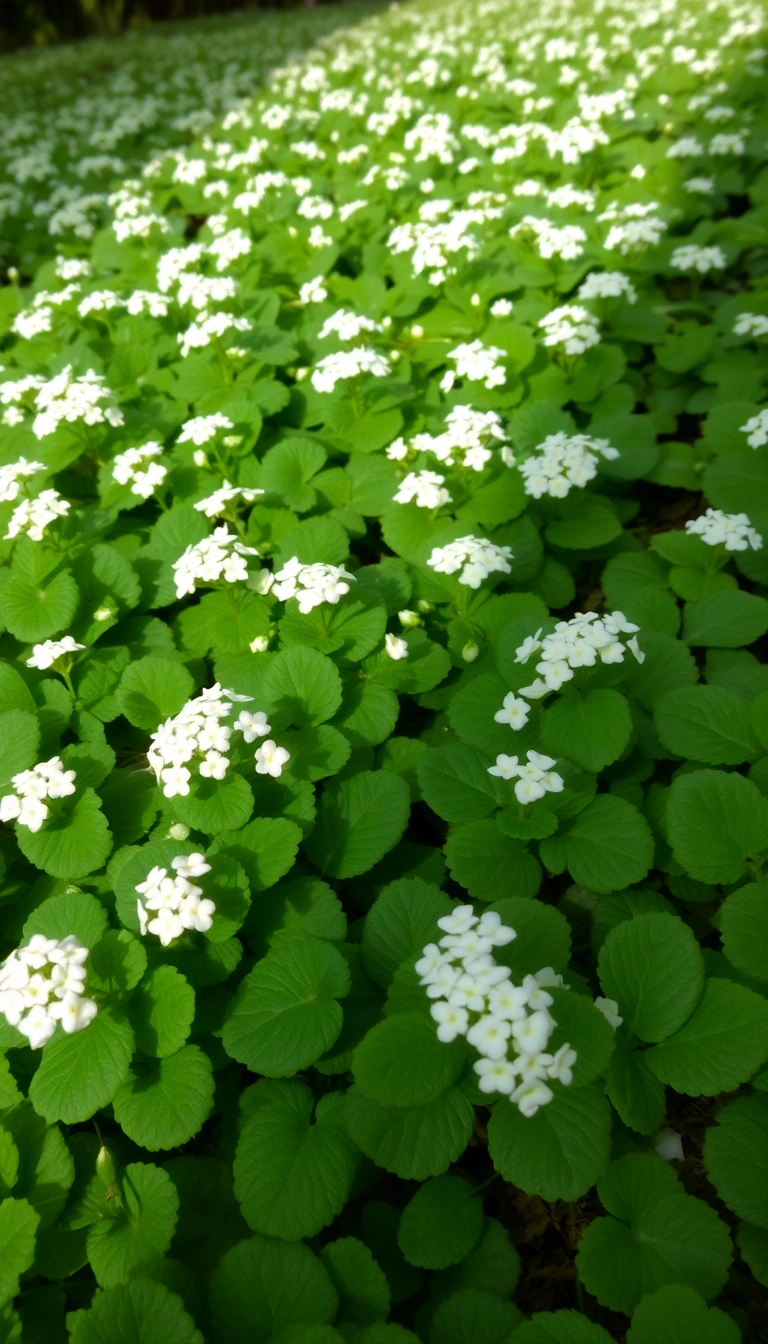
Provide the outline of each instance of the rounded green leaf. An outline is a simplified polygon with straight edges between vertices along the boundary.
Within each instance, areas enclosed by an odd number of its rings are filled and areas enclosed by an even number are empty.
[[[38,749],[40,734],[40,726],[36,715],[23,708],[10,708],[0,715],[0,788],[8,787],[14,775],[33,766],[38,758]]]
[[[677,690],[660,700],[656,706],[654,721],[661,741],[669,750],[682,757],[711,764],[736,764],[757,759],[761,752],[760,744],[753,729],[750,706],[747,700],[722,686],[706,685]]]
[[[69,570],[61,570],[52,577],[36,581],[22,573],[11,574],[0,595],[0,613],[9,632],[22,643],[36,643],[69,628],[76,611],[80,595],[77,586]]]
[[[385,1106],[411,1107],[422,1106],[434,1101],[459,1078],[466,1056],[466,1046],[460,1038],[448,1045],[438,1040],[433,1020],[422,1012],[401,1012],[383,1020],[370,1030],[356,1050],[353,1065],[356,1082],[369,1097]]]
[[[689,645],[722,648],[737,648],[751,644],[768,631],[768,603],[765,599],[743,591],[728,590],[709,595],[698,602],[687,602],[684,608],[682,637]]]
[[[82,944],[90,950],[100,941],[107,929],[107,914],[99,899],[87,892],[65,890],[41,903],[28,918],[23,928],[22,939],[27,942],[34,934],[42,934],[50,938],[62,939],[70,935],[77,937]],[[90,971],[90,957],[87,966]]]
[[[323,724],[335,714],[341,703],[342,695],[341,677],[331,659],[314,649],[296,645],[281,650],[269,661],[263,679],[263,692],[272,730],[279,730],[292,726],[304,728]]]
[[[400,1223],[398,1238],[399,1246],[408,1262],[418,1267],[435,1270],[444,1269],[461,1261],[473,1250],[480,1238],[483,1225],[482,1197],[478,1197],[470,1184],[459,1175],[445,1174],[426,1182],[416,1193],[405,1208]]]
[[[623,889],[645,879],[653,861],[654,847],[651,830],[638,809],[624,799],[614,795],[601,795],[593,800],[583,811],[563,824],[558,833],[540,842],[540,854],[545,866],[555,873],[561,873],[566,867],[576,883],[599,893],[605,893]]]
[[[228,1054],[254,1071],[275,1078],[287,1077],[307,1067],[331,1047],[341,1031],[343,1012],[337,1000],[349,993],[350,979],[347,963],[338,951],[328,943],[313,939],[293,940],[272,949],[242,982],[224,1024],[222,1040]]]
[[[595,1087],[558,1090],[552,1102],[542,1107],[531,1117],[524,1117],[516,1106],[505,1098],[496,1102],[488,1127],[489,1149],[494,1165],[503,1177],[526,1192],[549,1201],[557,1199],[574,1200],[583,1195],[598,1179],[608,1165],[611,1123],[610,1108],[601,1090]]]
[[[742,1337],[739,1328],[733,1319],[717,1307],[708,1308],[706,1302],[694,1289],[681,1284],[670,1284],[643,1298],[633,1315],[631,1327],[627,1335],[627,1344],[740,1344]]]
[[[79,1123],[88,1119],[113,1099],[127,1075],[134,1048],[134,1034],[127,1021],[109,1008],[101,1008],[96,1017],[85,1029],[69,1035],[58,1034],[44,1047],[41,1062],[30,1084],[29,1095],[36,1111],[50,1122],[60,1120],[68,1124]]]
[[[508,1344],[515,1326],[522,1320],[521,1312],[512,1304],[503,1301],[495,1294],[472,1288],[462,1288],[443,1301],[434,1313],[429,1332],[429,1344]]]
[[[180,1298],[158,1282],[143,1278],[136,1278],[129,1283],[110,1288],[97,1294],[90,1309],[77,1311],[68,1317],[71,1344],[203,1344],[203,1337],[186,1311]]]
[[[246,1220],[254,1231],[290,1242],[315,1235],[340,1213],[346,1201],[357,1170],[359,1155],[343,1121],[343,1097],[331,1093],[319,1103],[313,1122],[314,1099],[309,1088],[303,1082],[264,1082],[259,1083],[246,1094],[248,1110],[236,1151],[234,1165],[235,1192]]]
[[[557,758],[565,758],[587,770],[597,772],[619,758],[627,745],[632,732],[632,722],[627,699],[616,690],[598,689],[584,695],[566,694],[559,696],[545,712],[542,724],[542,744],[545,751]]]
[[[166,1172],[153,1164],[131,1163],[118,1176],[119,1206],[114,1209],[114,1216],[103,1218],[90,1227],[87,1239],[88,1258],[100,1287],[109,1288],[126,1281],[144,1272],[150,1272],[158,1258],[165,1254],[172,1240],[178,1214],[179,1200],[175,1186]]]
[[[131,663],[123,674],[116,696],[121,711],[131,724],[151,732],[164,720],[178,713],[191,697],[194,690],[194,681],[186,667],[173,659],[148,656]]]
[[[499,914],[503,923],[515,930],[516,937],[504,947],[495,949],[495,960],[510,967],[517,975],[529,974],[548,966],[557,972],[563,972],[569,964],[571,952],[571,930],[567,918],[555,907],[520,897],[511,897],[495,901],[490,908]]]
[[[349,1131],[360,1150],[378,1166],[403,1178],[421,1181],[446,1171],[464,1152],[473,1133],[474,1115],[472,1104],[459,1087],[451,1087],[435,1100],[420,1106],[408,1107],[385,1106],[367,1096],[359,1087],[354,1086],[346,1093],[346,1120]]]
[[[688,1019],[701,996],[704,985],[704,962],[694,934],[679,917],[664,913],[648,913],[620,923],[609,932],[598,957],[598,973],[605,994],[618,1002],[620,1012],[632,1031],[644,1042],[657,1042],[666,1039]]]
[[[603,1327],[593,1322],[580,1312],[573,1310],[559,1310],[561,1311],[535,1313],[530,1320],[523,1323],[514,1331],[509,1344],[611,1344],[612,1338]]]
[[[403,878],[388,884],[380,893],[366,917],[362,943],[363,962],[368,973],[379,985],[388,986],[400,964],[417,960],[421,955],[423,947],[435,937],[438,919],[450,913],[451,905],[449,898],[435,886],[418,878]]]
[[[768,1003],[761,995],[728,980],[713,978],[707,982],[703,996],[694,1013],[677,1033],[646,1052],[646,1062],[658,1080],[684,1094],[712,1096],[733,1090],[752,1076],[768,1057]]]
[[[723,1202],[741,1218],[757,1227],[768,1230],[768,1096],[757,1094],[731,1102],[717,1113],[717,1125],[707,1131],[704,1147],[704,1161],[709,1177]]]
[[[365,1326],[385,1318],[389,1312],[390,1292],[386,1277],[365,1243],[354,1237],[344,1237],[327,1244],[320,1252],[320,1258],[339,1297],[339,1320],[350,1321],[360,1326]]]
[[[250,1240],[241,1242],[225,1254],[211,1278],[210,1311],[214,1344],[232,1344],[235,1340],[269,1339],[292,1325],[329,1323],[335,1316],[338,1306],[338,1297],[326,1269],[304,1244],[288,1244],[256,1236]]]
[[[38,832],[32,832],[25,826],[16,825],[17,841],[22,852],[35,866],[52,876],[68,880],[75,880],[94,871],[103,865],[112,848],[112,838],[96,792],[88,787],[70,809],[51,815]]]
[[[718,925],[722,940],[724,954],[737,971],[749,978],[763,982],[768,981],[768,886],[761,884],[750,884],[731,894],[722,905],[718,913]]]
[[[137,1047],[146,1055],[158,1058],[174,1055],[185,1042],[190,1032],[195,1010],[195,992],[182,974],[171,965],[162,965],[148,972],[132,996],[127,1010],[134,1030]]]
[[[744,872],[747,858],[758,854],[768,846],[768,802],[752,782],[738,774],[704,770],[679,776],[671,785],[667,805],[668,837],[676,859],[693,878],[715,885],[737,882]]]
[[[454,827],[450,831],[444,852],[451,875],[473,897],[488,902],[514,896],[534,897],[541,883],[541,868],[536,859],[520,844],[504,835],[491,819],[483,819]]]
[[[307,855],[323,874],[339,878],[356,876],[369,870],[397,843],[406,827],[410,804],[408,785],[404,779],[389,771],[364,771],[351,778],[332,783],[326,788],[320,801],[316,825],[304,847]]]
[[[35,1258],[36,1235],[39,1223],[39,1215],[26,1199],[7,1198],[0,1201],[0,1307],[12,1300],[19,1293],[19,1282],[21,1275],[31,1268]]]
[[[217,835],[221,832],[241,828],[247,823],[253,811],[254,801],[253,793],[246,779],[230,770],[222,781],[200,777],[195,779],[189,795],[174,797],[173,806],[177,818],[192,828],[210,835]]]
[[[199,1132],[213,1105],[214,1083],[212,1067],[208,1057],[197,1045],[185,1045],[171,1057],[135,1062],[113,1102],[115,1118],[127,1136],[142,1147],[154,1152],[179,1147]]]

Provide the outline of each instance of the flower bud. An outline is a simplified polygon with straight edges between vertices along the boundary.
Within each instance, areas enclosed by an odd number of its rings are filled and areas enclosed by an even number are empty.
[[[257,636],[250,642],[249,647],[252,652],[257,653],[267,652],[269,641],[268,636]]]
[[[103,622],[110,619],[114,614],[112,608],[105,604],[96,609],[93,615],[93,619],[98,622]]]
[[[430,612],[432,609],[432,604],[426,600],[422,599],[417,602],[417,607],[419,612],[426,613]]]
[[[185,823],[177,822],[171,825],[167,834],[167,838],[178,841],[185,841],[188,837],[190,833],[190,829]]]
[[[402,625],[406,627],[417,627],[421,625],[421,620],[418,613],[409,609],[404,609],[398,612],[398,617]]]
[[[424,328],[419,324],[413,324],[411,328],[411,333],[414,338],[419,339],[424,336]]]
[[[464,646],[461,652],[462,659],[468,663],[474,662],[478,656],[479,652],[479,647],[475,641],[469,640]]]
[[[116,1178],[116,1171],[114,1159],[108,1148],[102,1145],[97,1156],[96,1163],[96,1168],[97,1174],[102,1185],[107,1189],[115,1184]]]

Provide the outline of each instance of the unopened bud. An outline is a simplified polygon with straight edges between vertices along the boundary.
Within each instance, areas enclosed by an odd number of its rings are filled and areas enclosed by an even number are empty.
[[[481,306],[481,298],[479,293],[474,293],[471,297],[470,302],[472,306],[477,307]]]
[[[463,660],[468,663],[474,662],[478,656],[479,652],[479,647],[476,642],[469,640],[462,649],[461,655]]]
[[[257,636],[249,645],[250,650],[255,653],[262,653],[267,651],[269,643],[269,639],[268,636]]]
[[[114,1159],[108,1148],[102,1145],[97,1156],[96,1163],[96,1168],[97,1174],[103,1186],[107,1189],[115,1184],[116,1178],[116,1171]]]
[[[406,627],[417,627],[421,625],[421,620],[418,613],[409,609],[403,609],[397,614],[402,625]]]
[[[208,462],[207,455],[203,449],[197,449],[193,454],[193,460],[195,465],[199,468],[204,468]]]
[[[432,607],[431,603],[426,600],[422,599],[417,602],[417,607],[419,611],[423,613],[427,613],[431,611]]]
[[[110,619],[114,613],[111,607],[107,605],[102,605],[94,611],[93,619],[98,622],[103,622]]]
[[[424,329],[422,325],[418,324],[413,324],[411,328],[411,333],[414,338],[419,339],[424,336]]]
[[[167,838],[177,841],[185,841],[188,837],[190,833],[190,828],[185,824],[181,822],[176,822],[171,825],[167,834]]]

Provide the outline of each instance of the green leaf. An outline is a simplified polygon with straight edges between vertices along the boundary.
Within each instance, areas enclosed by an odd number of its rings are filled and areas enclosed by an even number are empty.
[[[399,710],[398,698],[391,688],[377,681],[356,679],[345,687],[344,702],[341,711],[336,720],[336,726],[345,736],[353,748],[376,745],[386,740],[393,733]]]
[[[0,1306],[10,1301],[19,1293],[19,1282],[21,1275],[31,1268],[35,1258],[35,1241],[40,1218],[27,1199],[7,1198],[0,1202]]]
[[[178,713],[192,696],[194,689],[194,681],[184,665],[171,659],[147,656],[130,664],[123,674],[116,694],[120,710],[132,725],[153,732],[162,721]]]
[[[627,1335],[627,1344],[740,1344],[742,1337],[738,1325],[726,1312],[716,1307],[708,1308],[703,1298],[693,1289],[683,1284],[669,1284],[642,1299],[633,1315],[631,1327]]]
[[[623,1040],[619,1038],[605,1075],[607,1095],[625,1125],[643,1134],[653,1135],[662,1127],[666,1111],[666,1098],[663,1086],[649,1070],[643,1051],[628,1049]]]
[[[750,884],[729,895],[718,911],[718,924],[723,946],[723,951],[729,962],[743,975],[762,982],[768,981],[768,886],[761,884]]]
[[[228,1054],[251,1069],[268,1077],[283,1078],[307,1067],[329,1049],[340,1033],[344,1014],[337,1000],[349,993],[350,981],[347,964],[339,952],[328,943],[313,939],[295,939],[271,949],[242,982],[224,1024],[222,1040]]]
[[[683,643],[667,634],[643,631],[640,636],[641,647],[645,657],[643,662],[639,663],[634,659],[626,659],[624,681],[630,693],[635,696],[645,708],[652,711],[660,699],[681,688],[694,686],[698,679],[698,670],[692,655]]]
[[[669,1283],[683,1283],[710,1299],[718,1293],[726,1280],[733,1251],[728,1230],[712,1208],[700,1200],[684,1193],[675,1180],[670,1188],[668,1176],[663,1181],[659,1172],[660,1159],[651,1154],[630,1154],[613,1163],[598,1189],[602,1202],[616,1217],[594,1219],[583,1234],[577,1258],[577,1270],[586,1288],[603,1305],[630,1315],[643,1296]]]
[[[587,996],[574,992],[566,987],[554,987],[549,991],[554,1002],[551,1010],[556,1026],[548,1048],[553,1053],[567,1043],[577,1052],[577,1060],[573,1067],[573,1086],[578,1089],[604,1073],[614,1049],[615,1033],[605,1017]]]
[[[748,857],[756,856],[768,846],[768,802],[752,782],[740,775],[711,770],[705,770],[682,775],[674,780],[668,794],[667,809],[668,838],[675,857],[691,877],[713,885],[737,882],[744,873]]]
[[[213,835],[245,826],[253,811],[254,801],[253,793],[246,779],[230,770],[222,781],[200,777],[194,780],[189,796],[178,796],[174,798],[173,805],[177,818],[192,828]]]
[[[181,1299],[160,1283],[144,1278],[138,1278],[129,1283],[111,1288],[95,1295],[91,1309],[74,1311],[68,1317],[71,1344],[143,1344],[203,1344],[203,1337],[184,1308]]]
[[[593,1322],[580,1312],[573,1310],[560,1310],[555,1312],[547,1312],[535,1313],[530,1320],[521,1324],[512,1334],[509,1344],[610,1344],[612,1338],[603,1327]]]
[[[421,1181],[440,1174],[462,1155],[473,1133],[474,1113],[471,1102],[459,1087],[450,1087],[434,1100],[423,1105],[410,1107],[386,1106],[366,1096],[361,1088],[353,1085],[346,1095],[346,1121],[351,1135],[362,1152],[380,1167],[403,1178]]]
[[[35,866],[52,876],[69,880],[77,879],[101,867],[111,850],[112,840],[104,814],[101,810],[99,797],[92,788],[88,788],[75,802],[70,812],[63,811],[50,816],[39,831],[33,832],[22,826],[16,826],[17,840],[21,851]]]
[[[475,1247],[481,1235],[483,1224],[482,1198],[478,1198],[472,1186],[459,1175],[445,1174],[426,1182],[414,1195],[403,1211],[398,1236],[399,1246],[408,1262],[418,1267],[435,1270],[443,1269],[464,1259]]]
[[[347,921],[340,900],[328,885],[318,879],[304,877],[283,884],[266,900],[254,902],[246,922],[245,931],[249,945],[258,955],[264,955],[270,946],[295,937],[326,939],[330,942],[341,943],[346,935]]]
[[[388,771],[364,771],[354,777],[330,784],[325,789],[319,805],[316,825],[304,847],[308,856],[322,874],[339,878],[355,876],[369,870],[397,843],[406,827],[410,804],[408,787],[404,779]]]
[[[0,715],[0,788],[9,785],[14,775],[33,766],[37,762],[40,731],[37,716],[25,709],[11,708]]]
[[[451,823],[471,822],[488,816],[501,804],[509,801],[511,794],[509,785],[489,774],[487,764],[475,750],[460,743],[455,743],[424,753],[417,762],[416,773],[423,799],[437,815]]]
[[[96,897],[87,892],[65,890],[41,903],[28,918],[23,928],[22,937],[26,942],[35,934],[43,934],[48,938],[63,939],[70,935],[77,937],[82,944],[90,950],[100,941],[107,929],[107,914],[100,902]],[[87,967],[90,973],[90,959]]]
[[[600,1089],[592,1086],[557,1092],[552,1102],[541,1108],[531,1117],[524,1117],[516,1106],[504,1099],[495,1103],[488,1127],[489,1151],[495,1166],[504,1179],[518,1186],[527,1193],[550,1201],[557,1199],[574,1200],[582,1196],[597,1180],[608,1164],[611,1120],[609,1106]]]
[[[592,690],[585,695],[568,694],[567,689],[545,712],[542,725],[542,743],[545,751],[556,757],[565,757],[585,769],[598,772],[619,758],[630,740],[632,729],[632,722],[626,698],[614,690]]]
[[[338,1297],[325,1268],[304,1244],[287,1244],[257,1236],[248,1241],[243,1241],[226,1253],[212,1275],[210,1297],[211,1334],[214,1344],[232,1344],[237,1340],[273,1339],[289,1326],[331,1322],[338,1308]]]
[[[229,587],[226,591],[205,593],[198,604],[186,608],[180,612],[176,622],[182,647],[196,653],[205,654],[212,648],[218,654],[250,652],[251,643],[257,636],[269,636],[270,608],[266,599],[254,593]]]
[[[620,923],[607,936],[599,955],[598,972],[604,993],[618,1002],[620,1012],[630,1028],[643,1042],[664,1041],[689,1018],[701,996],[704,986],[704,963],[695,935],[678,917],[665,913],[648,913]]]
[[[520,1312],[513,1304],[501,1301],[498,1295],[471,1288],[463,1288],[442,1302],[435,1312],[429,1331],[429,1344],[507,1344],[511,1337],[511,1333],[522,1318]]]
[[[317,497],[317,491],[309,482],[323,467],[326,461],[326,453],[318,443],[308,439],[292,438],[284,440],[268,451],[263,460],[262,483],[268,494],[277,494],[288,507],[299,513],[304,512],[314,507]]]
[[[475,1288],[495,1293],[505,1301],[511,1296],[520,1278],[521,1268],[520,1258],[511,1241],[508,1232],[495,1218],[484,1217],[481,1237],[475,1247],[462,1262],[439,1274],[432,1281],[433,1289],[439,1297],[446,1296],[460,1288]]]
[[[115,1118],[127,1136],[141,1146],[153,1152],[180,1147],[198,1133],[212,1108],[214,1088],[213,1071],[208,1057],[197,1045],[186,1045],[169,1057],[135,1063],[113,1101]]]
[[[768,1003],[761,995],[730,981],[714,978],[708,981],[700,1004],[684,1026],[673,1036],[645,1053],[648,1066],[659,1081],[685,1094],[710,1096],[733,1090],[751,1077],[768,1057]]]
[[[764,1286],[768,1286],[768,1232],[742,1222],[739,1226],[736,1238],[742,1257],[757,1281]]]
[[[239,830],[226,830],[219,833],[209,847],[208,853],[211,858],[222,851],[236,860],[245,871],[252,892],[261,892],[271,887],[290,870],[293,865],[301,836],[301,831],[295,823],[281,817],[258,817]]]
[[[464,1042],[460,1039],[448,1045],[438,1040],[434,1023],[430,1017],[420,1012],[403,1012],[385,1019],[370,1030],[355,1052],[354,1065],[355,1080],[369,1097],[385,1106],[411,1107],[424,1105],[435,1100],[457,1080],[462,1070],[466,1054]]]
[[[378,985],[388,986],[399,966],[407,962],[415,962],[421,955],[423,947],[435,937],[437,919],[450,913],[452,907],[448,898],[436,887],[419,879],[399,879],[384,888],[372,906],[365,921],[362,943],[363,961],[367,972]]]
[[[390,1304],[390,1292],[386,1277],[365,1243],[354,1237],[343,1237],[327,1244],[320,1252],[320,1258],[339,1297],[339,1319],[364,1326],[386,1318]]]
[[[603,497],[586,493],[564,506],[561,518],[547,524],[544,533],[548,542],[555,547],[578,550],[587,550],[605,545],[621,533],[621,523],[617,514]]]
[[[331,659],[311,648],[297,645],[280,650],[267,665],[262,684],[265,704],[273,731],[279,731],[290,726],[304,728],[321,724],[332,718],[341,704],[342,694],[341,678]]]
[[[175,1186],[166,1172],[150,1163],[130,1163],[119,1176],[120,1206],[112,1217],[104,1218],[90,1226],[87,1239],[88,1258],[99,1285],[104,1288],[109,1288],[151,1271],[156,1260],[167,1252],[172,1239],[178,1214],[179,1200]]]
[[[445,846],[445,857],[452,876],[472,896],[484,901],[490,901],[509,896],[535,896],[541,884],[541,869],[537,861],[522,845],[504,835],[492,820],[478,820],[452,828]]]
[[[0,615],[9,632],[24,644],[39,642],[69,628],[75,615],[79,599],[79,590],[69,570],[61,570],[52,577],[39,580],[17,573],[11,575],[0,592]]]
[[[319,1102],[313,1123],[314,1098],[308,1086],[301,1081],[277,1082],[262,1081],[246,1093],[242,1103],[247,1110],[234,1160],[235,1192],[246,1220],[254,1231],[290,1242],[315,1236],[339,1214],[349,1196],[360,1156],[343,1123],[343,1096],[331,1093]]]
[[[768,601],[745,591],[729,590],[704,597],[700,602],[686,602],[683,615],[683,638],[689,645],[725,648],[735,648],[751,644],[768,631]]]
[[[655,723],[661,742],[677,755],[712,764],[736,764],[757,759],[763,753],[752,727],[750,706],[743,698],[722,687],[709,685],[692,687],[676,691],[660,700],[656,705]]]
[[[768,1096],[755,1094],[732,1102],[718,1111],[715,1126],[706,1131],[703,1156],[708,1175],[718,1194],[729,1209],[754,1226],[768,1230]]]
[[[175,1054],[185,1042],[190,1032],[195,1010],[195,993],[181,973],[171,965],[160,965],[145,976],[131,998],[128,1011],[138,1049],[149,1057],[164,1058]]]
[[[548,965],[557,972],[565,970],[570,960],[571,950],[571,931],[567,918],[555,907],[520,897],[510,897],[493,903],[490,908],[500,915],[502,922],[515,930],[516,937],[504,947],[495,949],[494,956],[499,963],[509,966],[514,972],[523,976]]]
[[[108,1007],[102,1007],[96,1017],[84,1030],[68,1035],[56,1035],[44,1048],[41,1062],[30,1084],[29,1095],[36,1111],[50,1122],[60,1120],[68,1124],[82,1123],[111,1101],[126,1078],[134,1047],[133,1033],[128,1023]]]
[[[645,819],[633,805],[618,796],[600,795],[575,817],[563,824],[557,834],[541,841],[540,854],[544,865],[555,873],[560,873],[567,867],[575,882],[599,893],[621,890],[643,880],[650,869],[653,859],[653,837]]]

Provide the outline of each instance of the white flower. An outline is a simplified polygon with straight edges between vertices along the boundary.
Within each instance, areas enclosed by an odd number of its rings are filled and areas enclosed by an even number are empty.
[[[410,472],[404,479],[393,498],[394,502],[405,504],[415,500],[416,506],[429,509],[436,509],[451,501],[451,496],[448,490],[444,488],[445,477],[430,471],[422,471],[418,473]]]
[[[55,757],[40,763],[31,769],[20,772],[11,778],[14,792],[0,799],[0,821],[18,820],[19,824],[34,832],[39,830],[49,815],[50,810],[45,800],[50,799],[56,800],[75,794],[75,770],[65,770],[61,757]]]
[[[545,1083],[539,1080],[525,1082],[518,1086],[512,1094],[512,1099],[518,1106],[522,1115],[528,1118],[532,1117],[540,1107],[549,1103],[553,1097],[551,1089],[547,1087]]]
[[[194,417],[183,424],[177,443],[191,442],[199,447],[207,443],[214,438],[219,429],[234,429],[234,423],[226,416],[218,412],[210,414]]]
[[[505,298],[501,298],[494,301],[489,310],[492,316],[498,319],[502,319],[509,316],[513,310],[513,304],[511,300]]]
[[[409,646],[405,640],[390,633],[385,634],[385,651],[390,658],[395,661],[407,659],[409,652]]]
[[[33,646],[32,656],[25,661],[28,667],[47,670],[59,659],[83,649],[87,646],[75,642],[72,636],[67,635],[58,640],[47,640]]]
[[[69,364],[62,371],[40,387],[33,399],[37,413],[32,428],[34,434],[39,440],[53,433],[61,423],[83,422],[87,427],[107,422],[114,427],[123,424],[123,414],[114,406],[104,407],[101,403],[111,395],[102,377],[91,370],[82,375],[74,375]]]
[[[226,479],[220,488],[210,495],[196,502],[193,507],[198,511],[203,513],[208,517],[214,517],[226,510],[227,504],[236,499],[241,499],[246,503],[253,503],[255,499],[264,494],[263,489],[233,486]]]
[[[740,427],[741,431],[747,433],[747,444],[753,448],[758,448],[768,443],[768,408],[762,408],[757,415],[748,419],[746,423]]]
[[[754,550],[762,549],[763,537],[752,527],[749,518],[746,514],[729,514],[709,507],[704,515],[686,522],[685,530],[688,535],[699,535],[708,546],[723,545],[727,551],[745,551],[750,547]]]
[[[610,1026],[615,1029],[622,1025],[623,1019],[618,1012],[618,1003],[612,999],[601,997],[597,997],[594,1001],[596,1007],[604,1015]]]
[[[269,739],[258,748],[255,754],[256,770],[258,774],[268,775],[275,778],[280,776],[284,767],[290,759],[290,753],[285,749],[277,746],[273,740]]]
[[[515,731],[520,730],[527,723],[530,711],[530,706],[523,698],[515,696],[514,692],[509,692],[504,699],[502,708],[494,714],[494,720],[499,723],[506,723]]]
[[[768,335],[768,315],[745,312],[739,315],[735,320],[733,328],[734,334],[742,336],[749,336],[757,338]]]
[[[434,547],[426,563],[438,573],[453,574],[458,572],[458,582],[477,590],[484,579],[494,572],[511,573],[509,561],[514,557],[510,547],[497,545],[485,539],[468,535],[441,547]]]
[[[513,1024],[501,1018],[497,1018],[490,1013],[481,1017],[466,1033],[467,1041],[476,1048],[480,1054],[489,1059],[498,1060],[506,1057],[508,1039],[512,1031]]]
[[[350,591],[350,583],[356,581],[354,576],[342,566],[327,565],[322,563],[302,564],[297,557],[292,557],[275,575],[268,575],[268,582],[263,591],[271,591],[278,600],[285,601],[296,597],[301,614],[307,614],[317,606],[325,602],[335,605]]]
[[[260,711],[255,714],[242,710],[234,725],[243,735],[245,742],[249,744],[258,738],[267,736],[271,730],[265,713]]]
[[[666,1161],[685,1161],[685,1155],[680,1134],[669,1126],[661,1129],[656,1135],[653,1141],[654,1151]]]
[[[726,256],[718,246],[699,246],[691,244],[676,248],[671,255],[670,264],[676,269],[683,271],[694,271],[700,274],[705,274],[714,269],[722,269],[727,265]]]
[[[637,291],[627,276],[620,272],[591,272],[581,284],[576,296],[582,301],[594,299],[611,298],[624,296],[630,304],[634,304],[637,300]]]
[[[438,1024],[437,1036],[439,1040],[445,1043],[451,1043],[457,1036],[466,1034],[469,1018],[467,1009],[459,1007],[453,1007],[444,1001],[432,1004],[430,1011],[433,1018]]]
[[[57,518],[65,516],[70,510],[71,506],[55,489],[48,489],[41,492],[36,498],[23,500],[16,508],[11,517],[5,539],[11,539],[25,532],[32,541],[42,541],[45,531]]]
[[[97,1015],[97,1003],[83,996],[88,950],[71,934],[60,940],[34,935],[27,946],[12,952],[0,966],[0,1013],[27,1038],[32,1049],[41,1049],[52,1036],[60,1020],[64,1032],[71,1033],[84,1029]]]
[[[441,386],[444,391],[449,391],[457,377],[481,383],[489,390],[504,384],[506,380],[506,372],[503,365],[506,355],[503,350],[495,346],[484,346],[478,338],[470,343],[462,343],[448,353],[447,358],[456,364],[455,372],[451,370],[442,381]]]
[[[0,502],[11,502],[17,499],[21,486],[21,480],[46,469],[41,462],[29,462],[22,456],[17,462],[0,467]]]
[[[354,340],[363,333],[383,332],[384,326],[364,316],[340,309],[326,320],[318,334],[318,339],[322,340],[331,335],[337,335],[341,341],[350,341]]]
[[[544,345],[548,347],[561,346],[566,355],[579,355],[600,342],[598,320],[583,306],[568,303],[553,310],[539,321],[538,325],[544,332]]]
[[[167,475],[167,468],[161,464],[151,460],[163,453],[163,446],[156,442],[150,442],[139,447],[128,449],[115,456],[112,464],[114,479],[120,484],[130,484],[132,493],[144,499],[149,498],[157,487],[163,483]]]
[[[504,1058],[496,1059],[485,1057],[476,1061],[473,1067],[478,1076],[478,1086],[480,1091],[484,1093],[492,1093],[497,1092],[508,1095],[512,1093],[516,1085],[516,1071],[514,1065]]]
[[[614,460],[619,457],[619,452],[603,439],[596,439],[584,434],[568,435],[561,431],[545,438],[534,450],[533,454],[519,463],[519,469],[524,479],[524,491],[535,499],[548,495],[554,498],[565,498],[573,486],[582,488],[597,475],[600,459]]]
[[[230,533],[225,524],[213,530],[212,536],[188,547],[182,555],[173,565],[177,598],[194,593],[198,583],[209,584],[223,580],[229,583],[248,580],[246,556],[259,554],[257,550],[240,542],[235,534]]]
[[[391,365],[388,359],[371,348],[364,346],[337,352],[327,355],[317,363],[311,377],[312,384],[316,391],[323,393],[333,393],[337,382],[347,380],[365,373],[378,378],[385,377],[391,373]]]

